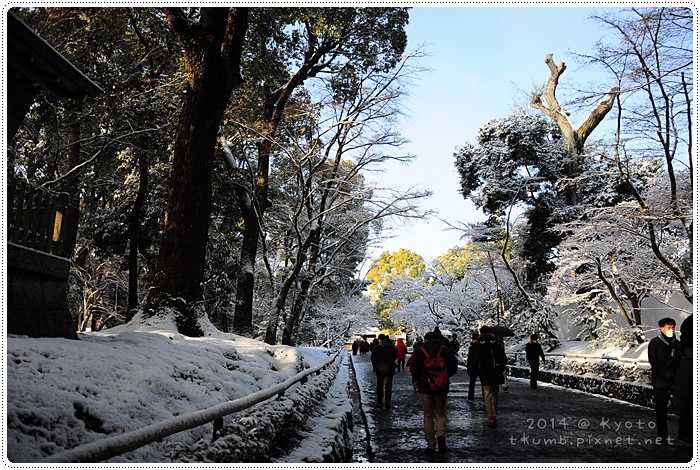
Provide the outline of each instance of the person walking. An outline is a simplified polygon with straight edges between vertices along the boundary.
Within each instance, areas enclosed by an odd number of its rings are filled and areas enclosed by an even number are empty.
[[[409,373],[413,374],[412,369],[412,362],[415,356],[415,354],[424,344],[423,339],[419,336],[417,336],[412,345],[412,352],[408,360],[407,361],[406,365],[409,369]],[[415,387],[415,382],[414,384],[414,389]]]
[[[437,335],[437,337],[443,345],[449,348],[450,346],[450,340],[444,336],[438,326],[436,326],[433,331],[433,334]]]
[[[453,334],[449,343],[449,348],[453,351],[455,355],[459,352],[461,346],[458,340],[457,339],[456,334]]]
[[[675,378],[675,400],[677,412],[679,417],[677,440],[682,443],[689,445],[692,441],[692,413],[693,377],[692,367],[693,363],[692,317],[692,314],[681,323],[680,330],[681,336],[678,350],[679,354],[679,363]]]
[[[403,371],[405,367],[405,362],[406,358],[407,348],[403,338],[397,338],[395,347],[396,347],[397,354],[396,371]]]
[[[467,371],[469,378],[468,401],[474,401],[475,384],[479,374],[478,363],[478,356],[479,334],[478,332],[473,332],[467,355]],[[482,398],[483,396],[483,388],[482,390]]]
[[[352,344],[352,354],[353,356],[357,355],[358,350],[360,346],[360,341],[359,343],[358,339],[355,339]]]
[[[674,386],[675,376],[678,363],[678,342],[675,337],[675,330],[676,322],[671,318],[663,318],[658,321],[659,335],[650,341],[648,347],[648,357],[651,368],[651,381],[654,393],[654,401],[656,416],[656,423],[657,435],[660,440],[659,444],[668,444],[668,430],[667,415],[669,398]]]
[[[540,357],[544,363],[545,359],[543,350],[541,346],[538,342],[538,334],[531,334],[529,343],[525,346],[527,360],[530,366],[530,389],[537,389],[537,383],[539,371]]]
[[[370,346],[366,339],[366,338],[363,337],[359,344],[360,352],[361,355],[365,355],[369,352],[370,348]]]
[[[444,343],[440,336],[433,332],[425,335],[425,343],[418,348],[414,352],[410,360],[410,368],[416,390],[419,395],[423,405],[424,421],[424,430],[426,438],[428,454],[434,454],[437,446],[437,451],[444,454],[447,450],[446,437],[447,411],[447,395],[449,391],[449,378],[456,373],[458,365],[456,356],[452,352]]]
[[[393,378],[397,353],[396,349],[390,339],[385,334],[380,334],[377,344],[372,350],[371,356],[371,360],[376,377],[377,393],[377,406],[380,408],[390,409],[392,392]]]
[[[486,425],[490,427],[496,427],[496,417],[498,394],[500,385],[505,384],[505,374],[506,358],[505,351],[499,338],[492,332],[488,326],[484,326],[480,329],[478,352],[478,364],[480,380],[482,384],[484,392],[484,400],[487,418]]]
[[[414,353],[419,349],[421,348],[424,343],[423,344],[423,339],[419,336],[417,336],[413,343],[412,348],[413,346],[413,353]]]

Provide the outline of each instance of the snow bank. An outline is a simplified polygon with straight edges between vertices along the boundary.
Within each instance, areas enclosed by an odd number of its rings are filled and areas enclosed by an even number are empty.
[[[606,359],[611,359],[632,362],[648,362],[647,350],[649,342],[645,342],[638,345],[622,347],[614,346],[606,346],[595,348],[591,342],[583,341],[564,341],[548,354],[562,354],[566,356],[587,358]]]
[[[609,346],[595,348],[591,342],[577,341],[565,341],[550,352],[545,353],[546,361],[541,365],[542,369],[565,374],[579,375],[583,377],[595,377],[604,379],[634,383],[644,386],[650,385],[650,366],[647,355],[648,341],[642,344],[624,347]],[[507,353],[518,353],[512,365],[528,367],[524,352],[524,343],[507,349]]]
[[[281,397],[271,399],[242,412],[225,418],[224,426],[220,437],[212,443],[210,435],[193,444],[174,446],[170,459],[174,462],[270,462],[277,459],[288,462],[287,455],[303,441],[308,424],[309,417],[316,414],[320,404],[329,396],[329,390],[334,382],[341,361],[337,359],[320,373],[309,376],[308,383],[295,385]],[[305,455],[323,455],[324,447],[304,446]],[[322,353],[327,361],[329,350],[316,350],[316,354]]]
[[[647,351],[648,341],[638,345],[624,347],[612,346],[600,346],[596,347],[592,342],[571,340],[567,341],[563,341],[551,351],[545,353],[548,355],[561,355],[570,357],[574,357],[594,359],[604,359],[619,360],[623,362],[633,362],[648,363]],[[521,342],[507,347],[505,352],[512,353],[524,353],[526,344],[529,341],[525,340]]]
[[[114,434],[133,430],[155,422],[245,396],[284,381],[304,368],[319,365],[327,356],[310,352],[301,353],[295,348],[269,345],[237,335],[222,333],[206,322],[199,322],[206,337],[192,338],[178,334],[174,322],[165,317],[153,317],[148,319],[136,318],[131,323],[101,332],[80,335],[81,342],[57,338],[33,338],[9,336],[7,344],[7,438],[8,458],[14,462],[32,462],[61,451]],[[173,435],[164,443],[156,443],[130,453],[130,461],[160,461],[165,448],[176,442],[186,445],[212,433],[210,425]]]
[[[309,419],[301,435],[303,439],[299,446],[291,453],[278,462],[348,462],[353,445],[352,426],[352,402],[349,396],[349,355],[345,352],[342,365],[338,372],[335,381],[328,391],[326,399],[322,402],[317,415]]]

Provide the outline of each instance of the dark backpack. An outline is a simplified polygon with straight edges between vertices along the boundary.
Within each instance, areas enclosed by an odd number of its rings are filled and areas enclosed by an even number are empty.
[[[489,339],[490,340],[480,341],[479,348],[479,356],[478,367],[482,382],[486,381],[490,386],[492,381],[495,385],[504,383],[504,376],[505,364],[501,363],[504,355],[503,347],[497,340]]]
[[[429,392],[442,392],[447,391],[449,383],[449,378],[444,347],[440,347],[435,356],[431,356],[428,352],[425,347],[420,348],[425,356],[423,366]]]

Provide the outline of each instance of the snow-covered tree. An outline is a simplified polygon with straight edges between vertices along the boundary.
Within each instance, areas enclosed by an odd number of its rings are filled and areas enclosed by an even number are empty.
[[[299,334],[299,340],[304,343],[327,347],[341,346],[354,332],[361,332],[378,325],[378,320],[375,309],[366,297],[360,294],[325,295],[319,299],[310,307],[310,311],[306,316]]]

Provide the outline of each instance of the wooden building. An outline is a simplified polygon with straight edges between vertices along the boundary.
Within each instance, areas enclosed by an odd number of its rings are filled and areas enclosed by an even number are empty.
[[[78,222],[78,209],[74,199],[65,194],[50,193],[24,183],[13,178],[8,184],[7,225],[7,305],[8,333],[33,336],[60,336],[72,338],[76,336],[67,303],[67,295],[70,261],[77,236]],[[41,88],[66,99],[81,100],[99,95],[102,90],[16,16],[7,12],[7,143],[11,142]]]

